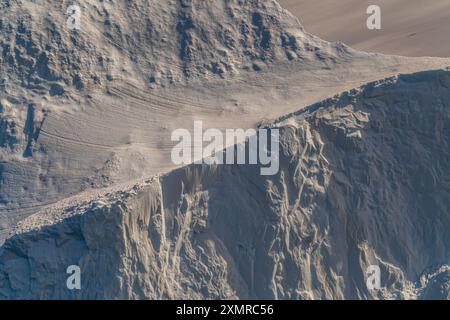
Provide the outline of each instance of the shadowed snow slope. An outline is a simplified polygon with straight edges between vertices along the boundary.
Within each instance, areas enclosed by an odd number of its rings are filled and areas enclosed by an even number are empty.
[[[222,298],[335,299],[352,298],[449,299],[450,219],[450,72],[442,70],[400,76],[369,84],[284,117],[269,126],[281,130],[280,172],[272,177],[260,176],[258,166],[191,165],[138,184],[126,190],[110,192],[93,201],[80,199],[69,206],[56,206],[26,218],[0,249],[0,298]],[[81,267],[82,288],[79,292],[66,290],[66,268],[73,263]],[[365,270],[370,265],[380,265],[382,290],[367,291]]]

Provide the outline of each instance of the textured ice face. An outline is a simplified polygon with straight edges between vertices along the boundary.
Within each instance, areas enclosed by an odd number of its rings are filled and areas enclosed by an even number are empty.
[[[153,1],[113,2],[86,1],[72,9],[68,1],[42,1],[34,3],[20,2],[3,9],[1,47],[6,66],[3,75],[31,89],[40,89],[46,82],[71,84],[80,89],[87,86],[99,85],[104,81],[129,75],[148,82],[152,87],[182,82],[187,79],[210,78],[233,78],[244,72],[260,69],[275,61],[286,61],[319,57],[324,60],[332,59],[335,53],[323,51],[323,42],[305,33],[297,20],[274,1],[225,1],[221,0],[203,1]],[[60,89],[54,88],[52,92],[56,95],[64,94]]]

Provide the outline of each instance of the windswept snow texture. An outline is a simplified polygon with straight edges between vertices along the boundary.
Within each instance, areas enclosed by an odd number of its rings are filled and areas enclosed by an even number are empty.
[[[281,130],[280,173],[272,177],[260,176],[258,166],[191,165],[148,180],[122,191],[112,191],[92,201],[80,199],[65,207],[55,206],[25,219],[0,250],[0,297],[8,299],[35,298],[143,299],[148,298],[190,299],[195,298],[356,299],[388,298],[403,299],[450,299],[450,78],[450,72],[442,70],[400,76],[369,84],[281,118],[269,126]],[[66,287],[66,267],[72,264],[80,265],[82,272],[82,291],[69,291]],[[382,290],[367,290],[365,272],[368,265],[380,265]]]

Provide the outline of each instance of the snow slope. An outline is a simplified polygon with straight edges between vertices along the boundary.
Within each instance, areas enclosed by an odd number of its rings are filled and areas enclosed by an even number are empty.
[[[450,45],[447,39],[450,29],[450,2],[446,0],[423,1],[419,0],[379,0],[375,2],[368,0],[322,0],[318,1],[310,0],[280,0],[279,3],[299,18],[306,30],[328,41],[341,41],[356,49],[371,52],[409,56],[427,56],[450,57]],[[366,11],[369,6],[374,4],[381,7],[381,30],[368,30],[366,26],[367,15]]]

